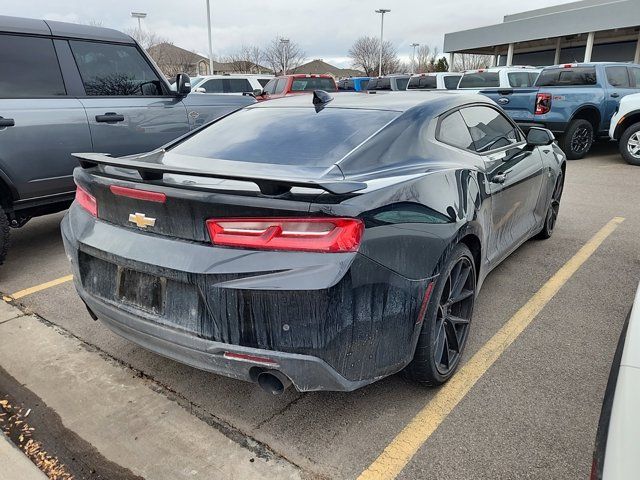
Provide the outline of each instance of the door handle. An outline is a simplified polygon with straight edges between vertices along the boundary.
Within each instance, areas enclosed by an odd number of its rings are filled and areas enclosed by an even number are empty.
[[[614,98],[618,98],[620,95],[617,93],[613,93],[609,95]]]
[[[491,182],[494,183],[503,184],[506,180],[507,174],[505,173],[497,173],[491,177]]]
[[[97,122],[104,122],[109,123],[116,122],[120,122],[124,121],[124,116],[116,113],[114,112],[108,112],[103,115],[96,115],[95,118]]]
[[[0,128],[7,127],[15,126],[15,122],[13,118],[6,118],[0,117]]]

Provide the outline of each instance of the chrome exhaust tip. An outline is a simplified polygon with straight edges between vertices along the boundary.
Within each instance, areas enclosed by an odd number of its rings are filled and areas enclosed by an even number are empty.
[[[257,378],[258,385],[265,391],[273,395],[281,395],[292,383],[286,375],[276,370],[267,370],[260,373]]]

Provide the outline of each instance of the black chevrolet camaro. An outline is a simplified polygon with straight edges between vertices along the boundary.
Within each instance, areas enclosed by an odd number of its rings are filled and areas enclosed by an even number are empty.
[[[117,158],[101,154],[76,154],[81,166],[76,169],[77,199],[63,221],[62,231],[77,290],[92,315],[117,333],[154,352],[201,369],[256,383],[275,394],[292,384],[299,390],[353,390],[401,370],[417,382],[436,386],[450,378],[459,364],[469,332],[475,298],[488,272],[530,237],[549,238],[556,222],[564,182],[565,158],[549,131],[533,127],[526,136],[494,103],[482,96],[430,92],[352,93],[330,95],[321,92],[255,104],[222,118],[158,150],[146,154]]]

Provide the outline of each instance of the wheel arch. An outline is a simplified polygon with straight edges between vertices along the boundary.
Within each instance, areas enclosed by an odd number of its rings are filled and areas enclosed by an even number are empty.
[[[18,199],[19,197],[17,190],[8,177],[0,168],[0,206],[6,209],[11,209],[14,201]]]
[[[636,123],[640,122],[640,109],[631,112],[623,116],[623,121],[618,123],[614,131],[614,140],[619,140],[626,129],[632,125]]]
[[[581,119],[586,120],[593,126],[594,134],[596,136],[600,129],[601,120],[601,116],[600,112],[596,106],[592,105],[586,105],[582,106],[574,113],[569,122],[570,125],[573,121]]]

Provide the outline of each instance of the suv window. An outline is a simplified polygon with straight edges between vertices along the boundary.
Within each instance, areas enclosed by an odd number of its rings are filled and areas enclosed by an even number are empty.
[[[539,75],[537,80],[534,86],[542,86],[546,87],[555,86],[583,86],[596,85],[596,72],[595,67],[572,67],[570,68],[552,68],[543,70]]]
[[[606,73],[607,79],[609,84],[614,87],[629,88],[630,84],[628,72],[626,66],[613,66],[609,67],[606,67]]]
[[[409,78],[407,77],[404,77],[400,78],[396,78],[396,88],[399,90],[405,90],[407,89],[407,85],[409,81]]]
[[[509,72],[508,75],[509,85],[512,87],[530,87],[533,85],[533,81],[535,81],[535,76],[532,81],[530,72]]]
[[[280,78],[282,79],[278,79],[274,89],[273,93],[278,94],[283,93],[286,87],[288,80],[287,78]]]
[[[631,67],[633,68],[630,68],[630,72],[631,78],[635,81],[634,85],[636,88],[640,88],[640,68],[635,67]]]
[[[474,143],[476,152],[485,152],[504,147],[520,142],[520,136],[517,130],[506,117],[493,108],[482,106],[462,108],[461,113],[468,128]]]
[[[90,96],[142,96],[146,95],[157,96],[163,94],[161,83],[156,74],[135,46],[111,44],[82,41],[70,41],[69,43],[77,64],[85,89],[86,94]]]
[[[252,92],[253,89],[250,83],[247,79],[227,79],[225,83],[225,93],[237,93]]]
[[[408,90],[419,89],[437,89],[437,80],[436,76],[431,75],[427,76],[424,76],[416,77],[412,77],[409,82],[407,88]]]
[[[473,149],[473,141],[469,132],[468,128],[459,111],[455,111],[444,118],[440,123],[436,137],[440,141],[449,145],[464,149]]]
[[[461,79],[458,88],[479,88],[500,87],[499,72],[478,72],[476,73],[472,73],[464,74]]]
[[[449,76],[444,76],[444,84],[446,89],[457,89],[461,76],[457,75],[447,75]]]
[[[66,92],[52,40],[43,38],[8,35],[0,35],[0,73],[0,98],[25,98],[32,97],[65,96]]]
[[[367,90],[391,90],[391,83],[390,78],[371,78],[367,86]]]
[[[223,79],[210,79],[197,86],[200,88],[204,88],[206,91],[206,93],[224,93]]]

